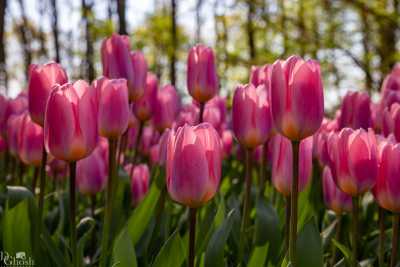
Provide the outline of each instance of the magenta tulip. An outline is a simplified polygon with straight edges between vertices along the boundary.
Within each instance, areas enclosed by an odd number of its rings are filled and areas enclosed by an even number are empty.
[[[45,116],[45,127],[44,136],[46,148],[52,155],[58,159],[69,161],[76,161],[87,156],[93,151],[96,146],[98,139],[97,114],[97,107],[96,94],[95,90],[90,89],[89,85],[85,82],[80,80],[74,83],[67,83],[63,85],[56,85],[51,93],[47,104]]]
[[[269,85],[269,73],[271,66],[272,65],[267,64],[263,66],[252,66],[250,76],[250,81],[248,81],[256,87],[260,85],[265,85],[268,89]]]
[[[382,131],[385,136],[387,136],[392,133],[396,138],[396,140],[400,141],[400,104],[398,103],[393,103],[390,108],[390,111],[387,107],[383,112],[382,123]]]
[[[162,89],[158,91],[157,97],[157,101],[156,101],[154,106],[153,123],[157,130],[161,132],[167,128],[171,128],[179,110],[180,106],[180,100],[177,92],[173,85],[165,85]]]
[[[270,86],[272,116],[274,121],[275,126],[280,133],[292,140],[300,140],[313,134],[317,131],[321,124],[324,113],[324,108],[323,89],[319,64],[315,61],[311,60],[306,61],[297,56],[292,56],[284,62],[278,60],[273,65],[271,69]]]
[[[352,197],[339,189],[335,183],[330,169],[328,166],[325,166],[323,170],[323,178],[322,176],[323,184],[323,195],[325,204],[329,209],[333,210],[336,214],[340,214],[344,212],[350,212],[352,208]]]
[[[290,140],[281,135],[275,135],[271,140],[273,147],[273,152],[272,156],[273,160],[272,165],[272,181],[275,188],[281,193],[286,196],[290,196],[292,186],[293,172],[293,161],[292,144]],[[299,151],[299,161],[298,163],[299,169],[298,186],[299,192],[303,191],[309,183],[311,178],[312,164],[312,152],[313,138],[309,137],[300,142]]]
[[[164,165],[167,157],[167,151],[168,141],[170,137],[170,135],[174,135],[174,130],[166,129],[161,136],[159,140],[159,163],[160,165]]]
[[[40,166],[42,161],[43,145],[44,141],[43,128],[39,125],[32,121],[31,117],[27,112],[22,115],[21,123],[18,135],[18,153],[21,160],[27,165]]]
[[[217,72],[215,64],[214,54],[212,49],[200,44],[195,46],[190,49],[187,61],[187,85],[189,93],[194,99],[200,103],[205,103],[217,94],[219,87]]]
[[[147,74],[146,85],[146,90],[144,91],[144,95],[139,99],[133,103],[133,110],[135,115],[140,121],[144,122],[150,119],[152,115],[155,103],[157,100],[158,82],[157,78],[154,74],[150,73]]]
[[[228,130],[224,130],[222,134],[223,153],[224,158],[225,157],[229,157],[230,156],[232,152],[233,142],[233,135],[232,131]]]
[[[55,178],[59,180],[63,180],[63,178],[67,177],[68,173],[68,164],[66,161],[55,159],[50,153],[47,162],[48,162],[46,168],[47,173],[49,177]]]
[[[146,81],[147,73],[148,69],[146,60],[142,52],[138,51],[137,51],[129,53],[131,57],[134,76],[134,78],[132,81],[132,89],[130,95],[129,95],[131,100],[138,100],[144,95],[146,87]]]
[[[371,101],[369,95],[365,92],[348,92],[344,98],[342,103],[340,116],[338,120],[338,125],[340,129],[345,127],[349,127],[355,129],[362,128],[366,130],[372,126],[371,111],[370,104],[371,106]]]
[[[244,86],[238,86],[234,93],[232,114],[233,124],[233,131],[240,144],[247,148],[254,148],[264,143],[270,135],[272,127],[272,121],[270,107],[265,86],[260,86],[256,88],[251,84]]]
[[[9,118],[7,122],[7,142],[10,154],[14,156],[18,156],[18,147],[19,135],[24,115],[25,114],[16,114],[18,115],[12,114]]]
[[[130,115],[127,84],[125,79],[110,79],[112,80],[105,79],[98,88],[100,97],[99,101],[98,110],[98,119],[99,131],[100,135],[107,138],[111,138],[115,139],[122,135],[127,129]]]
[[[131,163],[124,167],[127,173],[132,173],[132,176],[130,177],[131,187],[131,191],[132,203],[135,207],[136,206],[141,202],[146,195],[149,189],[150,177],[150,173],[147,165],[145,164],[141,164],[134,166],[133,172],[131,171],[132,165]]]
[[[160,133],[156,131],[152,125],[151,124],[146,126],[143,129],[142,136],[140,142],[139,149],[142,155],[147,156],[151,155],[150,154],[150,148],[154,145],[158,143],[160,137]]]
[[[193,126],[199,123],[199,109],[197,105],[193,103],[189,103],[189,104],[184,105],[180,110],[178,115],[174,123],[173,128],[176,129],[185,125],[186,124]]]
[[[167,189],[172,199],[191,208],[196,208],[201,206],[211,199],[215,194],[218,188],[221,174],[221,143],[219,135],[213,127],[207,123],[203,123],[196,126],[184,126],[179,128],[176,133],[171,135],[168,142],[167,155]]]

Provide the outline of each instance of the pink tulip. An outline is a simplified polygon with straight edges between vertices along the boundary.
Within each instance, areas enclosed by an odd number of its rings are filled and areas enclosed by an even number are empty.
[[[377,182],[373,190],[374,195],[379,205],[383,208],[396,213],[400,211],[400,183],[398,178],[400,174],[399,162],[400,158],[400,145],[396,143],[385,142],[381,148],[381,153],[379,169],[377,180]]]
[[[271,66],[272,65],[267,64],[263,66],[252,66],[251,70],[250,79],[250,83],[257,87],[260,85],[265,85],[268,89],[269,87],[269,73]]]
[[[325,205],[330,209],[334,211],[336,214],[340,214],[344,212],[350,212],[352,209],[352,197],[339,189],[335,183],[330,169],[328,166],[325,166],[323,170],[323,178],[322,176],[323,184],[323,193]]]
[[[153,166],[157,164],[159,164],[159,154],[160,156],[159,147],[159,143],[155,144],[150,147],[149,156],[152,167]]]
[[[87,157],[78,161],[76,168],[76,182],[79,190],[82,194],[89,195],[93,195],[101,191],[105,188],[107,181],[107,169],[106,164],[107,160],[104,159],[103,155],[102,146],[97,146],[95,150]]]
[[[209,123],[220,133],[222,132],[224,124],[224,122],[220,109],[216,106],[210,105],[208,106],[206,105],[203,116],[203,122],[207,122]]]
[[[293,176],[293,159],[292,144],[290,140],[281,135],[276,135],[270,140],[273,144],[273,152],[272,159],[273,157],[272,170],[272,182],[276,189],[285,196],[289,196],[291,192],[291,187]],[[299,172],[298,182],[299,182],[298,188],[300,192],[304,190],[310,181],[312,168],[312,149],[313,141],[312,137],[308,137],[300,142],[299,149],[299,160],[298,164]]]
[[[7,149],[7,143],[4,138],[0,136],[0,154],[6,151]]]
[[[150,177],[150,173],[147,165],[145,164],[140,164],[135,166],[133,170],[133,172],[131,172],[132,164],[128,164],[125,168],[125,169],[127,173],[132,173],[132,176],[130,177],[131,181],[131,188],[132,204],[136,206],[137,205],[141,202],[147,193],[149,189]]]
[[[224,158],[225,157],[229,157],[230,156],[232,152],[233,142],[233,135],[232,131],[228,130],[224,130],[222,134],[223,153]]]
[[[175,88],[171,85],[165,85],[162,89],[158,91],[157,97],[157,101],[156,101],[154,106],[153,123],[157,130],[161,132],[167,128],[171,128],[176,117],[178,111],[180,107],[180,102],[178,94]]]
[[[7,122],[7,141],[10,154],[14,156],[18,156],[18,145],[19,135],[24,115],[24,113],[22,114],[14,115],[14,114],[10,116]]]
[[[51,62],[43,65],[32,64],[29,69],[28,93],[29,105],[29,112],[32,120],[38,124],[43,127],[44,123],[45,111],[48,98],[54,85],[58,84],[61,85],[68,82],[68,78],[66,72],[59,63]]]
[[[44,137],[43,132],[43,128],[39,125],[32,121],[31,116],[27,113],[22,114],[21,124],[19,129],[18,138],[18,153],[21,160],[27,165],[40,166],[42,160]]]
[[[195,46],[190,49],[187,61],[187,85],[189,93],[195,100],[201,103],[205,103],[217,94],[219,87],[219,85],[213,50],[210,48],[200,44]]]
[[[0,94],[0,134],[5,132],[7,125],[7,119],[8,119],[7,115],[8,103],[8,99],[4,96]]]
[[[140,121],[144,122],[148,120],[149,120],[152,115],[153,109],[154,109],[155,101],[157,101],[158,81],[156,76],[152,73],[148,73],[147,76],[146,85],[146,89],[144,92],[144,94],[140,99],[133,103],[133,110],[135,115]]]
[[[63,85],[56,85],[51,93],[47,104],[45,116],[45,128],[44,135],[46,150],[51,153],[55,158],[67,161],[76,161],[87,156],[93,151],[96,146],[98,139],[97,114],[97,107],[96,94],[95,90],[91,89],[85,81],[79,81],[72,83],[67,83]]]
[[[148,69],[146,60],[142,52],[138,51],[137,51],[129,53],[131,57],[134,76],[134,78],[132,81],[132,89],[130,92],[134,93],[130,95],[130,99],[135,101],[138,100],[144,95],[146,87],[146,81],[147,73]]]
[[[332,156],[335,167],[334,177],[339,188],[346,193],[353,196],[359,195],[371,189],[375,185],[378,171],[377,147],[374,133],[370,130],[367,132],[361,129],[354,131],[349,128],[344,128],[340,133],[330,138],[330,153]]]
[[[371,107],[370,109],[371,102],[370,98],[366,92],[350,92],[346,94],[343,100],[341,108],[341,113],[338,122],[340,130],[345,127],[349,127],[355,129],[362,128],[366,130],[372,126],[371,111]]]
[[[399,103],[395,103],[391,105],[390,109],[389,111],[386,107],[383,112],[382,123],[382,131],[385,136],[388,136],[391,132],[395,136],[398,141],[400,140],[400,105]]]
[[[167,151],[168,141],[170,137],[170,135],[174,135],[174,130],[166,129],[161,136],[159,140],[159,160],[159,164],[163,166],[165,163],[167,156]]]
[[[154,145],[158,143],[160,135],[159,132],[157,132],[151,124],[147,126],[146,126],[143,128],[142,137],[141,137],[139,149],[142,155],[147,156],[151,155],[150,154],[150,148]]]
[[[384,96],[387,92],[392,91],[400,91],[400,64],[396,64],[392,70],[391,73],[386,76],[382,84],[381,88],[381,92]]]
[[[315,61],[311,60],[306,61],[297,56],[292,56],[284,62],[280,61],[276,61],[271,68],[270,87],[272,116],[274,121],[275,126],[280,133],[292,140],[300,140],[313,134],[317,131],[321,124],[324,113],[324,108],[323,89],[319,64]]]
[[[179,128],[176,133],[171,135],[168,141],[167,156],[167,189],[172,199],[184,205],[194,208],[199,207],[211,199],[215,194],[218,189],[221,173],[221,143],[219,135],[213,127],[207,123],[203,123],[196,126],[184,126]]]
[[[28,107],[28,99],[25,94],[20,93],[15,99],[12,99],[8,100],[5,109],[5,113],[2,115],[4,116],[2,120],[3,125],[0,125],[2,127],[1,129],[1,133],[6,140],[7,138],[7,127],[8,119],[9,119],[11,115],[18,115],[23,113],[27,111]]]
[[[101,136],[108,138],[117,138],[123,134],[127,130],[130,114],[128,95],[128,91],[125,79],[112,79],[110,80],[106,79],[100,84],[102,85],[98,88],[100,97],[99,101],[98,112],[98,118],[99,132]]]
[[[69,167],[68,169],[68,163],[65,161],[56,159],[50,154],[49,153],[48,157],[46,169],[48,176],[55,178],[59,180],[64,180],[62,179],[68,176]]]
[[[199,108],[196,104],[192,103],[188,104],[184,105],[179,112],[179,113],[174,123],[173,128],[176,129],[185,125],[186,124],[193,126],[199,123]]]
[[[247,148],[254,148],[264,143],[271,133],[272,123],[270,107],[267,96],[267,92],[264,86],[260,86],[256,88],[250,84],[245,86],[238,86],[234,93],[232,114],[233,120],[233,130],[237,139],[238,139],[239,143]]]

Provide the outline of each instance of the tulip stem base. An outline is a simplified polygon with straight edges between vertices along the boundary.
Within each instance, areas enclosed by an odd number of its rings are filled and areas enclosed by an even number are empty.
[[[288,197],[286,197],[286,214],[285,223],[285,251],[288,251],[289,249],[290,228],[290,224],[291,206],[291,199],[289,195]]]
[[[40,190],[38,203],[39,213],[38,220],[38,225],[41,225],[43,215],[44,201],[44,197],[46,182],[46,170],[47,154],[45,149],[43,147],[42,158],[40,173]]]
[[[352,246],[353,244],[352,253],[353,251],[352,260],[352,265],[353,267],[357,267],[358,265],[358,229],[359,209],[359,197],[357,196],[352,198]]]
[[[397,256],[398,250],[399,230],[400,216],[397,212],[393,216],[393,235],[392,242],[391,261],[390,266],[393,267],[397,266],[396,265]]]
[[[245,155],[246,159],[245,160],[245,189],[243,203],[243,210],[241,226],[241,233],[240,238],[241,242],[241,255],[243,255],[243,249],[245,242],[246,244],[246,239],[245,241],[247,227],[249,223],[250,205],[251,184],[252,180],[251,173],[251,157],[252,151],[251,149],[247,149]]]
[[[298,202],[298,173],[299,151],[299,141],[292,141],[293,155],[293,178],[291,186],[291,206],[290,227],[290,231],[289,254],[289,258],[292,266],[297,267],[296,261],[296,257],[297,257],[296,253],[297,233],[297,224]]]
[[[72,266],[76,267],[78,266],[77,257],[77,242],[76,221],[76,162],[74,161],[70,163],[69,167],[70,175],[69,189],[70,199],[70,206],[69,204],[70,212],[70,246],[71,250]]]
[[[385,218],[384,209],[380,207],[379,208],[378,218],[379,224],[379,233],[378,256],[379,266],[382,267],[384,266],[384,247],[385,237],[385,233],[384,216]]]
[[[197,209],[195,208],[190,208],[189,211],[189,221],[190,225],[189,240],[189,267],[194,267],[195,259],[195,244],[196,224],[196,215]]]

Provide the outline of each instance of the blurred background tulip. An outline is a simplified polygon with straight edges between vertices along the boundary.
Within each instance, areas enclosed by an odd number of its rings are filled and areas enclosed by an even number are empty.
[[[157,100],[158,82],[157,78],[154,74],[150,73],[147,74],[147,75],[145,91],[143,96],[133,103],[133,110],[135,115],[140,121],[144,122],[150,119],[152,115],[155,103]]]
[[[145,164],[141,164],[134,166],[131,164],[127,164],[124,168],[127,173],[132,173],[132,176],[130,177],[131,191],[131,195],[132,203],[135,207],[136,206],[141,202],[146,195],[149,189],[150,179],[150,174],[148,166]],[[132,166],[133,167],[133,171],[131,171]]]
[[[372,126],[371,111],[371,102],[370,98],[366,92],[348,92],[344,98],[341,107],[340,111],[340,115],[338,119],[338,125],[339,129],[343,128],[348,127],[355,129],[362,128],[366,130]]]
[[[44,140],[43,129],[41,126],[32,121],[31,116],[27,113],[23,113],[22,117],[17,139],[18,139],[18,154],[20,159],[27,165],[40,166],[42,160],[43,146]]]
[[[352,197],[339,189],[334,181],[330,168],[326,165],[323,170],[322,180],[323,182],[323,194],[325,205],[339,215],[344,212],[350,212],[352,208]]]
[[[138,100],[143,96],[146,89],[146,81],[147,73],[148,69],[146,60],[142,52],[138,51],[135,51],[130,53],[130,58],[131,56],[134,78],[132,81],[132,90],[129,92],[132,92],[129,96],[132,101],[134,101]]]
[[[155,102],[154,111],[152,119],[153,124],[158,131],[161,132],[167,128],[171,128],[174,122],[179,110],[180,106],[180,100],[177,92],[174,86],[170,85],[165,85],[162,89],[158,91],[157,97],[157,101]]]

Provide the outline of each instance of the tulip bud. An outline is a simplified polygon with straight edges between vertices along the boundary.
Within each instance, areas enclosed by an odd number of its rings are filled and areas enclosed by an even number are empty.
[[[223,151],[223,155],[224,157],[228,157],[231,154],[233,145],[233,136],[232,131],[228,130],[224,130],[222,134]]]
[[[221,143],[219,135],[213,127],[207,123],[203,123],[196,126],[184,126],[179,128],[176,133],[171,135],[168,141],[167,156],[167,189],[172,199],[184,205],[194,208],[200,207],[212,198],[215,194],[218,188],[221,174]]]
[[[42,65],[31,64],[29,70],[28,92],[29,106],[29,112],[32,120],[38,124],[43,127],[44,123],[44,119],[46,106],[48,98],[54,85],[58,84],[61,85],[69,81],[66,73],[60,64],[53,62]]]
[[[154,74],[150,73],[147,76],[146,85],[146,89],[143,96],[135,102],[133,104],[133,110],[135,115],[140,121],[144,122],[150,119],[151,116],[154,108],[155,102],[157,99],[158,82],[157,78]]]
[[[158,91],[157,97],[157,101],[155,101],[153,118],[153,124],[157,130],[161,132],[167,128],[171,128],[174,121],[177,115],[180,106],[180,102],[179,97],[175,89],[172,85],[165,85],[162,89]]]
[[[135,207],[136,206],[141,202],[147,193],[149,189],[150,173],[147,165],[145,164],[140,164],[135,166],[133,170],[133,172],[131,172],[132,164],[128,164],[125,168],[126,172],[128,173],[132,173],[131,180],[131,189],[132,203]]]
[[[372,126],[371,111],[371,107],[370,109],[371,102],[370,98],[366,92],[350,92],[346,94],[342,103],[340,116],[338,120],[338,125],[340,129],[345,127],[349,127],[355,129],[362,128],[366,130]]]
[[[66,161],[56,159],[50,154],[48,154],[48,157],[46,169],[48,176],[55,178],[59,180],[63,180],[63,178],[67,177],[69,169],[68,164]]]
[[[87,83],[81,80],[74,83],[67,83],[63,85],[56,85],[51,93],[46,107],[45,120],[45,128],[44,135],[46,150],[51,153],[55,158],[67,161],[76,161],[89,155],[96,146],[98,139],[97,114],[97,107],[96,94],[95,90],[91,89]]]
[[[106,161],[102,155],[102,148],[98,145],[95,150],[87,157],[78,161],[76,168],[76,182],[79,190],[82,194],[89,195],[93,195],[101,191],[105,188],[107,180],[107,174]]]
[[[214,54],[212,49],[200,44],[195,46],[190,49],[187,61],[187,85],[190,95],[197,101],[201,103],[205,103],[217,94],[219,87],[218,78],[215,63]]]
[[[268,89],[269,87],[269,70],[271,66],[272,65],[267,64],[263,66],[252,66],[251,70],[250,79],[250,83],[257,87],[260,85],[265,85]]]
[[[142,155],[147,156],[151,155],[150,154],[150,148],[155,144],[157,144],[160,136],[159,132],[156,131],[152,125],[148,125],[143,128],[142,137],[141,137],[139,149]]]
[[[172,128],[176,129],[185,125],[186,124],[193,126],[199,123],[199,108],[194,103],[190,103],[185,105],[181,108]]]
[[[291,192],[291,187],[293,176],[293,159],[292,144],[290,140],[280,135],[276,135],[270,140],[273,144],[273,152],[272,159],[273,157],[272,170],[272,182],[276,189],[285,196],[289,196]],[[311,178],[312,164],[312,152],[313,138],[309,137],[300,142],[299,149],[299,159],[298,166],[299,170],[298,185],[299,192],[303,191],[308,184]]]
[[[234,93],[232,114],[233,120],[233,131],[240,144],[247,148],[254,148],[264,143],[271,133],[272,123],[270,108],[267,96],[267,92],[264,86],[260,86],[256,88],[250,84],[245,86],[238,86]]]
[[[40,166],[42,160],[44,137],[43,132],[43,128],[39,125],[32,121],[32,120],[28,113],[24,113],[22,116],[21,123],[18,135],[18,153],[21,160],[27,165]]]
[[[138,51],[134,52],[131,52],[130,55],[131,57],[134,76],[134,78],[132,82],[132,91],[131,89],[132,94],[129,95],[131,100],[139,100],[144,95],[146,87],[146,83],[147,71],[148,69],[146,60],[142,52]]]
[[[324,113],[324,109],[323,88],[322,84],[319,64],[315,61],[310,60],[306,61],[296,56],[292,56],[284,62],[276,61],[271,68],[270,87],[272,116],[274,121],[274,125],[281,134],[292,140],[300,140],[313,134],[317,131],[321,124]]]
[[[14,156],[18,156],[18,139],[24,115],[25,114],[20,114],[16,115],[12,114],[9,118],[7,122],[7,141],[10,154]]]
[[[325,205],[330,209],[334,211],[336,214],[340,214],[344,212],[350,212],[352,208],[352,197],[340,190],[334,182],[330,168],[327,166],[325,166],[323,172],[323,193]]]
[[[102,82],[100,87],[98,88],[100,96],[98,108],[98,118],[99,132],[101,136],[109,138],[117,138],[125,132],[127,128],[130,115],[129,103],[128,96],[128,91],[125,79],[113,79],[109,80],[107,79]]]
[[[174,134],[173,130],[167,129],[166,129],[161,136],[159,140],[159,163],[160,165],[164,165],[167,157],[167,149],[168,141],[170,137],[170,135],[174,135]]]
[[[389,111],[386,107],[383,112],[382,125],[382,131],[385,136],[388,136],[391,132],[395,136],[398,141],[400,140],[400,104],[396,103],[392,104]]]

